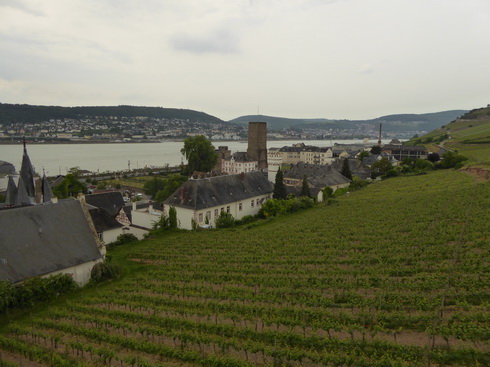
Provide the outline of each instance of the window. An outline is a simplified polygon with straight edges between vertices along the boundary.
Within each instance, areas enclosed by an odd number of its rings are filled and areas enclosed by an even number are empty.
[[[261,205],[260,204],[259,199],[256,200],[257,206]]]
[[[206,214],[206,219],[209,219],[207,220],[211,219],[211,211],[207,211]]]
[[[242,211],[242,203],[239,203],[239,211]]]
[[[219,213],[218,215],[219,210],[217,209],[215,209],[214,212],[214,216],[217,217],[218,217]]]
[[[203,221],[203,214],[201,213],[199,213],[199,222],[202,223]]]
[[[254,207],[254,200],[252,200],[251,203],[251,207]]]
[[[230,213],[230,206],[227,206],[226,208],[226,212],[229,213]]]

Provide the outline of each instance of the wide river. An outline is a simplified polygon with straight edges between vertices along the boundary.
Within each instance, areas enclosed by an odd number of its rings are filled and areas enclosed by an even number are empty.
[[[66,174],[68,169],[72,167],[77,167],[95,172],[118,171],[128,169],[128,162],[131,169],[155,166],[163,166],[167,164],[171,166],[179,165],[181,161],[186,162],[180,151],[183,146],[183,142],[159,142],[157,143],[122,143],[100,144],[35,144],[27,146],[28,153],[36,172],[42,174],[43,167],[48,175],[53,176],[59,174]],[[289,146],[297,142],[303,142],[308,145],[326,147],[336,143],[345,144],[361,144],[363,140],[280,140],[275,141],[268,141],[268,148]],[[0,159],[14,164],[16,170],[20,171],[23,151],[22,144],[18,145],[0,145]],[[247,151],[248,142],[244,141],[233,141],[217,142],[213,141],[213,146],[228,146],[232,152]],[[372,140],[367,143],[372,146],[378,142]]]

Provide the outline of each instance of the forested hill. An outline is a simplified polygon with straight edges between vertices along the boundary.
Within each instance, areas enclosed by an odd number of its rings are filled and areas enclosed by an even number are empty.
[[[99,116],[130,117],[145,117],[171,119],[178,119],[203,122],[208,123],[223,123],[221,119],[202,112],[186,109],[134,106],[123,105],[117,106],[92,106],[72,107],[50,106],[42,106],[22,104],[6,104],[0,103],[0,122],[9,123],[33,123],[47,121],[51,119],[76,118]]]
[[[357,125],[366,123],[375,124],[383,123],[383,127],[384,131],[399,130],[405,128],[410,128],[417,127],[423,130],[430,131],[448,123],[454,120],[469,111],[466,110],[451,110],[442,112],[419,114],[400,114],[388,115],[369,120],[345,120],[321,118],[313,119],[295,119],[258,115],[252,115],[242,116],[229,121],[232,123],[248,123],[248,121],[262,121],[268,123],[268,128],[275,130],[279,130],[285,128],[330,128],[334,129],[351,128]]]

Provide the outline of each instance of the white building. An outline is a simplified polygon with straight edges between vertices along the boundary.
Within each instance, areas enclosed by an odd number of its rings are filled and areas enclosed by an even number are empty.
[[[240,219],[246,216],[257,214],[264,201],[272,197],[273,187],[264,174],[258,171],[254,172],[219,176],[186,181],[179,189],[164,202],[164,211],[168,216],[169,207],[175,207],[177,213],[178,227],[185,229],[192,229],[193,225],[200,226],[209,225],[213,226],[222,211],[229,213],[236,219]]]
[[[243,152],[236,152],[230,156],[222,159],[221,165],[221,169],[222,173],[233,174],[246,173],[258,170],[258,160],[253,160],[248,158],[247,153]]]

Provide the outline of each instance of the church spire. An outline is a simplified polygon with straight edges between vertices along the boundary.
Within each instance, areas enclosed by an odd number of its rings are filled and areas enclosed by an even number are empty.
[[[33,198],[35,197],[34,174],[34,170],[27,151],[26,146],[26,140],[24,135],[23,141],[24,151],[21,168],[20,175],[23,181],[28,196]]]
[[[43,203],[47,203],[52,201],[53,196],[53,192],[52,191],[45,173],[44,168],[43,169],[42,188],[42,199]]]

